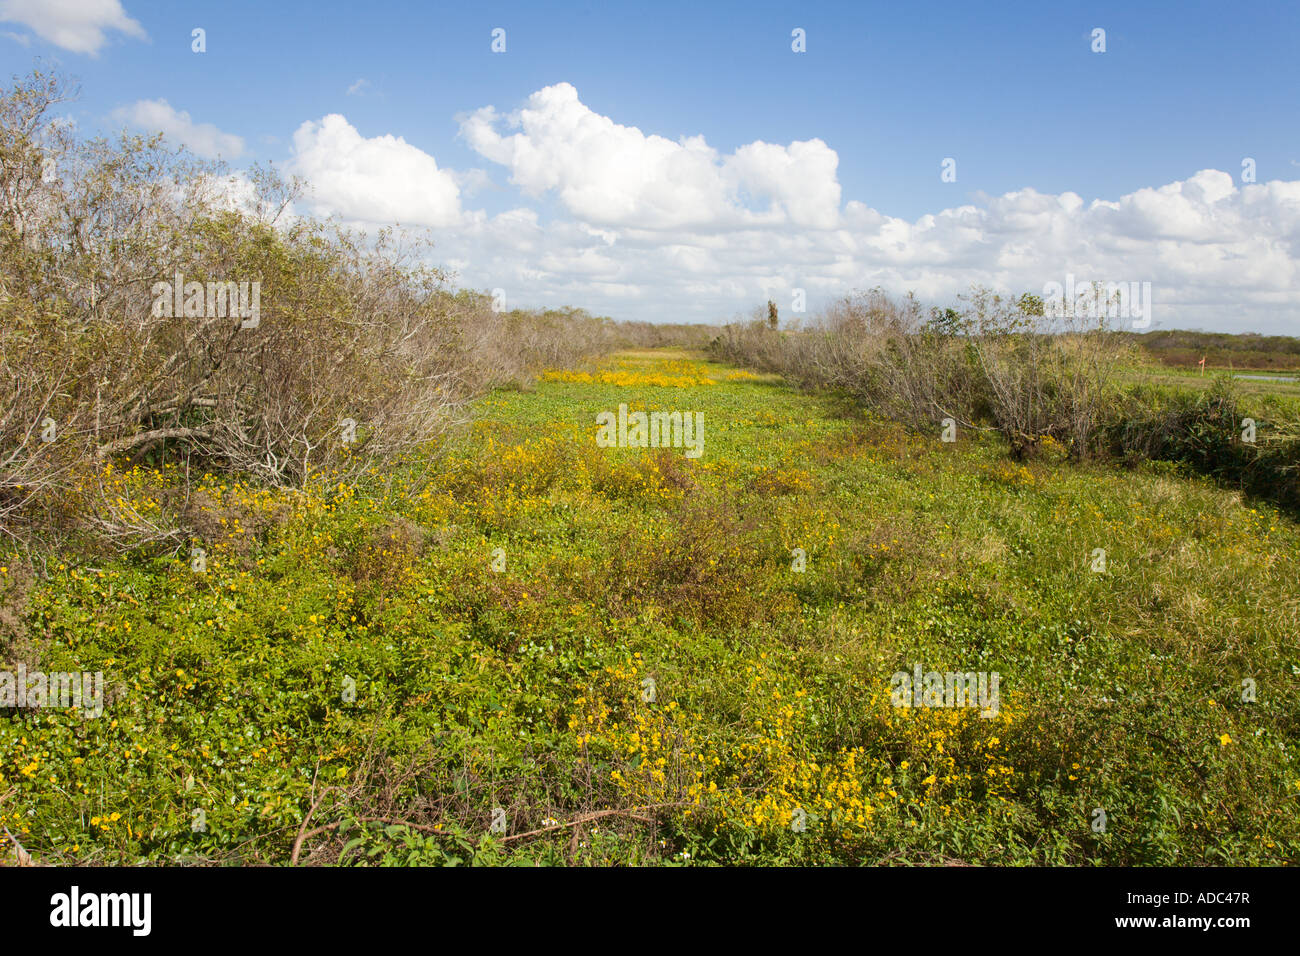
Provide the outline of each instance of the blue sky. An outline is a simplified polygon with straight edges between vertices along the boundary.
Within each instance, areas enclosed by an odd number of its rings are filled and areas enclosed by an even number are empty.
[[[813,308],[851,289],[881,284],[941,302],[975,281],[1023,292],[1071,273],[1104,280],[1152,280],[1160,325],[1300,333],[1299,211],[1300,139],[1300,3],[567,4],[281,3],[87,0],[53,9],[37,0],[0,0],[0,49],[5,75],[26,72],[37,58],[81,79],[82,98],[68,109],[85,132],[153,124],[201,149],[220,147],[233,168],[270,160],[300,173],[348,172],[309,209],[371,226],[408,207],[467,285],[505,287],[524,305],[565,302],[627,318],[717,320],[804,287]],[[616,157],[635,173],[607,176],[583,156]],[[673,179],[683,171],[699,180],[677,211]],[[709,152],[676,154],[651,136],[676,144],[699,136]],[[295,132],[334,113],[346,121],[297,141]],[[406,165],[386,166],[389,137],[404,140]],[[469,134],[465,119],[486,106],[496,111]],[[190,51],[194,27],[206,29],[207,52]],[[941,182],[940,162],[956,159],[956,182]],[[791,29],[805,29],[807,52],[792,52]],[[496,27],[506,29],[506,53],[490,51]],[[1255,160],[1256,183],[1241,181],[1245,157]],[[1092,52],[1094,28],[1105,29],[1105,53]],[[754,143],[772,144],[787,152],[744,153]],[[530,99],[565,83],[577,93]],[[511,122],[520,108],[533,109],[532,125]],[[169,113],[135,106],[165,100]],[[586,131],[567,149],[571,125]]]

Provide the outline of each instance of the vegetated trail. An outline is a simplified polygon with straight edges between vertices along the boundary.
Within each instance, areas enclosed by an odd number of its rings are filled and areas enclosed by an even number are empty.
[[[102,669],[122,692],[100,721],[57,712],[0,721],[4,808],[38,857],[68,859],[243,858],[328,862],[343,850],[390,862],[797,862],[1280,863],[1298,858],[1296,739],[1300,533],[1271,509],[1159,466],[1134,471],[1069,465],[1054,449],[1024,466],[1010,462],[1001,443],[962,434],[954,445],[839,412],[837,402],[679,352],[623,353],[593,371],[551,371],[530,391],[499,390],[476,402],[479,420],[437,459],[428,486],[321,486],[294,498],[216,481],[203,495],[218,515],[203,576],[181,562],[62,569],[35,603],[48,669]],[[917,671],[998,676],[998,706],[896,706],[891,684]],[[598,421],[613,419],[615,444],[637,412],[690,414],[701,447],[601,447]]]

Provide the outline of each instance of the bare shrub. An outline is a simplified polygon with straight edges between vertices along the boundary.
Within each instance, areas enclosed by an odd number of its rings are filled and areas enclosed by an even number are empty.
[[[1130,348],[1108,328],[1103,308],[1094,316],[1044,316],[1041,301],[1030,295],[1011,300],[978,288],[970,296],[964,321],[980,376],[986,384],[992,419],[1009,442],[1013,457],[1022,458],[1032,454],[1043,439],[1050,436],[1065,443],[1072,458],[1084,458],[1093,451],[1094,436],[1106,412],[1117,403],[1117,374]]]
[[[852,294],[832,304],[807,330],[775,331],[759,318],[727,326],[712,350],[721,359],[780,374],[803,387],[837,389],[853,397],[860,406],[918,432],[930,433],[946,417],[976,429],[989,423],[1006,437],[1016,457],[1028,456],[1048,435],[1060,439],[1076,458],[1092,452],[1097,430],[1117,401],[1118,372],[1132,349],[1100,319],[1047,319],[1036,297],[1006,298],[978,288],[965,297],[963,309],[924,309],[912,295],[894,299],[879,289]]]
[[[895,300],[878,288],[843,297],[806,330],[775,331],[759,316],[744,324],[728,325],[713,351],[718,357],[762,370],[775,372],[804,387],[826,387],[845,391],[866,407],[917,430],[929,430],[932,425],[950,414],[967,419],[976,403],[963,343],[954,331],[928,316],[913,296]]]
[[[707,350],[722,332],[721,327],[713,325],[677,323],[653,323],[641,321],[623,321],[610,331],[618,347],[639,349],[660,348],[675,348],[698,351]]]

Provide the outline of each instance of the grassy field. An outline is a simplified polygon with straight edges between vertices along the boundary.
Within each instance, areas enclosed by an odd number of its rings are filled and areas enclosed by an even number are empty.
[[[1296,413],[1300,418],[1300,377],[1297,373],[1221,368],[1209,368],[1204,372],[1149,363],[1127,370],[1123,378],[1130,383],[1145,381],[1181,390],[1201,390],[1211,387],[1218,378],[1225,376],[1232,379],[1239,393],[1249,401],[1264,399],[1273,404]]]
[[[24,608],[27,636],[10,654],[47,670],[103,671],[111,689],[104,713],[13,709],[0,716],[0,821],[44,862],[664,863],[1290,864],[1300,859],[1300,528],[1269,508],[1162,465],[1132,471],[1068,464],[1057,449],[1024,466],[1010,463],[999,440],[964,432],[950,445],[846,414],[834,401],[681,353],[639,351],[592,370],[548,373],[532,391],[497,391],[477,403],[478,421],[440,450],[423,485],[415,467],[351,486],[320,482],[300,493],[271,492],[213,477],[190,502],[204,516],[203,571],[186,554],[51,565],[49,583],[34,585],[17,566],[0,568],[0,597]],[[701,413],[705,453],[596,446],[596,415],[620,406]],[[980,672],[1000,679],[996,707],[894,706],[891,677],[922,672]],[[167,472],[109,473],[110,490],[147,517],[171,484]]]
[[[1198,364],[1204,358],[1210,369],[1227,369],[1290,372],[1300,371],[1300,340],[1292,336],[1263,336],[1252,333],[1203,332],[1187,330],[1164,329],[1142,333],[1125,332],[1124,336],[1139,346],[1150,360],[1163,366],[1200,374]]]

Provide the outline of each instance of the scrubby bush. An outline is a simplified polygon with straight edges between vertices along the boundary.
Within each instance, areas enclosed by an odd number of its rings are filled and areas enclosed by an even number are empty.
[[[1220,376],[1208,389],[1184,392],[1148,387],[1134,389],[1126,398],[1121,411],[1100,432],[1104,449],[1118,459],[1132,464],[1143,460],[1178,462],[1246,493],[1273,500],[1294,513],[1300,512],[1300,433],[1295,422],[1255,419],[1242,404],[1232,379]]]
[[[1031,294],[1012,300],[978,288],[967,299],[969,305],[962,322],[993,423],[1009,442],[1013,458],[1025,458],[1047,437],[1066,444],[1073,458],[1086,458],[1092,450],[1094,434],[1117,398],[1117,374],[1129,349],[1110,330],[1104,317],[1045,316],[1041,300]]]
[[[675,348],[691,350],[704,350],[709,348],[722,330],[717,326],[701,324],[638,322],[618,322],[616,332],[618,344],[623,347],[644,349],[653,348]]]
[[[1116,373],[1128,348],[1101,323],[1045,318],[1041,302],[1030,295],[1013,300],[979,288],[964,298],[963,309],[925,309],[911,294],[897,301],[878,288],[842,298],[806,331],[775,332],[759,321],[727,326],[713,351],[721,358],[780,374],[804,386],[840,389],[875,414],[903,423],[917,432],[931,432],[947,418],[969,427],[993,427],[1005,436],[1015,457],[1026,457],[1048,436],[1063,441],[1077,458],[1088,454],[1094,434],[1115,394]]]
[[[1295,422],[1293,406],[1263,398],[1247,410],[1229,379],[1223,378],[1210,389],[1179,390],[1145,383],[1133,372],[1141,366],[1134,337],[1112,330],[1103,317],[1046,315],[1041,298],[1029,294],[1013,299],[978,287],[960,298],[963,307],[924,310],[911,295],[896,301],[878,289],[841,298],[806,329],[773,330],[757,308],[751,320],[727,325],[710,350],[719,359],[778,374],[803,387],[837,389],[874,416],[898,422],[915,432],[934,434],[939,421],[950,418],[968,428],[996,431],[1005,439],[1012,457],[1022,461],[1048,445],[1064,447],[1073,460],[1102,457],[1134,464],[1147,460],[1182,463],[1229,486],[1300,512],[1300,423]],[[1255,441],[1242,440],[1247,417],[1256,423]]]

